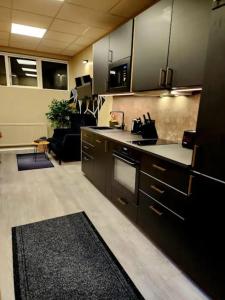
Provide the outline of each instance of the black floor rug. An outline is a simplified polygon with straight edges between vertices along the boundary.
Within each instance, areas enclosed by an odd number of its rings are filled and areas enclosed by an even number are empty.
[[[55,166],[52,163],[44,153],[36,153],[38,154],[32,153],[28,153],[24,154],[17,154],[17,159],[18,171],[29,170],[33,169],[50,168]]]
[[[12,228],[13,252],[15,293],[16,299],[29,300],[96,300],[119,300],[144,299],[103,240],[87,216],[84,212],[78,213]]]

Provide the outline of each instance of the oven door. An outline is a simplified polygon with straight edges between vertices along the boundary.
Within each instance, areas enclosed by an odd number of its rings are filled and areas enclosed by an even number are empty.
[[[137,202],[138,179],[139,161],[133,159],[120,153],[114,151],[113,155],[114,163],[113,168],[113,172],[112,185],[115,190],[119,191],[125,195],[128,200],[136,204]]]
[[[116,62],[111,63],[109,66],[109,92],[129,92],[130,90],[130,57],[123,59]]]

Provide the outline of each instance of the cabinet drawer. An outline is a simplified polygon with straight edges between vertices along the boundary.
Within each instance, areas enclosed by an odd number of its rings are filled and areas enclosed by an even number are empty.
[[[189,197],[175,190],[160,182],[141,172],[140,173],[140,179],[139,186],[140,190],[141,190],[167,207],[182,217],[185,217],[187,213],[189,202]]]
[[[141,170],[162,181],[186,193],[188,192],[189,175],[186,169],[183,168],[177,165],[150,155],[143,155],[142,157],[141,166]]]
[[[93,175],[93,169],[94,167],[93,162],[93,160],[94,162],[93,157],[92,157],[87,154],[83,152],[82,153],[82,163],[81,168],[82,170],[89,179],[91,179]]]
[[[87,131],[87,130],[83,130],[81,131],[82,141],[85,141],[91,144],[93,144],[93,133]]]
[[[95,147],[91,144],[85,141],[82,141],[82,151],[86,153],[87,154],[91,155],[92,156],[94,155],[94,151]]]
[[[184,238],[185,222],[184,222],[169,211],[157,203],[152,199],[144,194],[140,193],[140,201],[138,211],[138,216],[137,223],[148,236],[167,254],[177,259],[179,255],[182,255],[181,247],[184,243]]]
[[[114,205],[118,208],[130,219],[134,222],[136,222],[137,218],[137,205],[134,204],[132,200],[127,197],[126,193],[121,190],[114,187],[112,190],[112,195],[111,199]]]

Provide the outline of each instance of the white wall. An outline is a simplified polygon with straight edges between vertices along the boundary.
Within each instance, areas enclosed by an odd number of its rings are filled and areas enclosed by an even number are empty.
[[[15,125],[18,124],[18,126],[23,125],[27,125],[30,129],[32,124],[37,128],[37,124],[48,129],[49,136],[51,133],[50,126],[47,120],[45,114],[48,110],[48,106],[53,99],[68,99],[69,95],[69,91],[46,90],[34,88],[12,87],[0,86],[0,131],[2,131],[3,136],[0,140],[0,145],[17,145],[24,144],[23,140],[24,141],[29,141],[30,138],[33,138],[32,134],[26,137],[23,137],[31,130],[25,131],[24,130],[20,131],[23,127],[19,127],[19,131],[15,130]],[[33,135],[35,135],[35,132],[40,133],[39,128],[37,132],[34,128]],[[17,136],[21,134],[21,137]],[[35,137],[38,138],[39,136]]]

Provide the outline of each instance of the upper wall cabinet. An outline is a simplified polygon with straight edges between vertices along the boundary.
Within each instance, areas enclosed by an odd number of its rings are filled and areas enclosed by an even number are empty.
[[[93,92],[96,94],[102,94],[111,91],[116,92],[117,90],[121,92],[121,91],[130,90],[130,86],[123,86],[125,80],[128,85],[129,85],[130,80],[126,77],[130,76],[130,66],[132,49],[133,27],[133,20],[130,20],[94,44],[93,49]],[[127,64],[127,71],[125,75],[124,71],[124,65]],[[109,69],[113,70],[111,73],[114,75],[109,78]],[[125,63],[124,59],[126,58]]]
[[[138,91],[160,89],[164,83],[166,78],[166,74],[168,50],[170,29],[172,10],[172,0],[163,0],[146,10],[135,18],[134,25],[134,45],[133,68],[133,90]]]
[[[162,0],[151,7],[135,18],[134,60],[133,65],[133,91],[151,90],[164,88],[183,87],[190,87],[202,85],[203,74],[205,61],[210,20],[210,17],[212,0]]]
[[[93,49],[93,93],[96,94],[102,94],[107,92],[108,86],[108,63],[109,43],[109,35],[107,35],[95,43],[94,42]]]
[[[131,20],[126,23],[118,28],[114,31],[110,33],[109,38],[110,39],[109,44],[110,48],[109,49],[109,58],[110,62],[115,62],[124,58],[131,56],[132,47],[133,27],[133,20]]]
[[[203,78],[206,55],[208,39],[212,1],[210,0],[175,0],[173,7],[173,15],[170,40],[168,66],[171,70],[173,75],[168,84],[172,84],[173,87],[182,87],[201,86]]]

